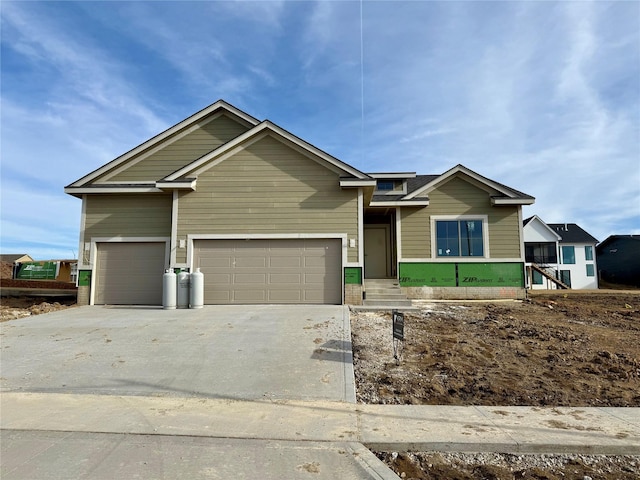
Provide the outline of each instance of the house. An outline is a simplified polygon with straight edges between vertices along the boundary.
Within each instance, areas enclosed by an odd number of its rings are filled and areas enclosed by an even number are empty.
[[[26,262],[32,262],[33,258],[27,254],[0,254],[0,263],[2,263],[2,278],[14,278],[18,269],[21,263]]]
[[[0,254],[0,261],[15,264],[15,263],[30,262],[35,260],[27,254]]]
[[[599,277],[602,282],[615,285],[640,287],[640,235],[612,235],[596,246],[596,256],[598,264]]]
[[[525,292],[522,205],[532,205],[534,198],[459,165],[439,175],[418,175],[413,172],[365,173],[336,158],[269,121],[261,121],[223,101],[218,101],[64,188],[66,193],[82,199],[78,303],[101,304],[161,304],[163,272],[167,269],[194,271],[197,267],[205,274],[204,304],[249,303],[296,303],[361,304],[368,280],[382,278],[401,288],[403,294],[411,298],[522,298]]]
[[[597,240],[587,232],[574,223],[555,224],[547,224],[535,214],[524,221],[525,256],[527,272],[527,286],[532,289],[555,289],[560,288],[583,289],[598,289],[598,284],[595,251]]]

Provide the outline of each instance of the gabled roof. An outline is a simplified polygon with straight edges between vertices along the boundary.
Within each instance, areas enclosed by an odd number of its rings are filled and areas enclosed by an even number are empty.
[[[547,225],[556,232],[561,238],[560,243],[590,243],[597,244],[598,240],[580,227],[574,223],[551,223]]]
[[[27,254],[0,254],[0,261],[5,262],[13,263],[19,260],[26,261],[33,261],[33,258],[31,257]]]
[[[536,222],[540,224],[554,236],[556,237],[559,242],[562,238],[557,232],[556,230],[552,228],[547,224],[539,217],[537,215],[533,215],[523,221],[523,227],[525,227],[531,223]]]
[[[227,159],[239,149],[243,148],[267,135],[271,135],[286,142],[299,151],[320,160],[340,174],[354,177],[358,179],[371,179],[368,175],[341,161],[280,127],[269,121],[265,120],[243,134],[224,144],[164,178],[162,182],[169,182],[179,180],[186,176],[196,177],[200,173]]]
[[[492,195],[491,200],[493,205],[529,205],[535,203],[535,198],[524,193],[487,178],[460,164],[440,175],[417,175],[407,178],[407,193],[396,195],[373,195],[373,206],[392,206],[429,205],[428,193],[439,185],[456,175],[461,173],[468,176],[493,191],[497,191],[498,195]],[[379,177],[383,174],[369,174],[373,176]]]
[[[494,190],[498,191],[499,195],[492,197],[492,204],[497,205],[506,205],[510,204],[529,205],[535,203],[535,198],[505,185],[487,178],[475,172],[460,164],[459,164],[423,185],[404,197],[407,200],[422,196],[430,190],[457,174],[461,173],[466,175]]]
[[[86,187],[88,183],[106,173],[120,166],[140,153],[155,147],[161,144],[174,135],[180,132],[188,129],[204,118],[218,111],[223,111],[233,116],[240,121],[250,126],[258,125],[259,121],[253,117],[222,100],[219,100],[182,121],[155,136],[138,146],[72,183],[65,188],[65,191],[77,187]]]

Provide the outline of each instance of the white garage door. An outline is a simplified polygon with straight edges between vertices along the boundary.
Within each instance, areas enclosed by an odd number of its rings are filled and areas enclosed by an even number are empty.
[[[199,267],[203,273],[205,289],[204,298],[205,304],[342,304],[342,248],[340,239],[256,239],[254,240],[195,240],[194,245],[194,267]]]
[[[97,244],[97,260],[95,278],[96,282],[94,304],[125,305],[162,305],[162,280],[165,264],[165,256],[166,244],[162,242],[111,242]]]

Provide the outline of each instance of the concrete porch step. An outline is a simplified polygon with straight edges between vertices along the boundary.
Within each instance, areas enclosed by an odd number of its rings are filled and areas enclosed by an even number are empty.
[[[408,307],[412,306],[412,301],[406,298],[404,299],[378,299],[380,298],[370,299],[368,298],[363,301],[363,306],[373,306],[396,307]]]

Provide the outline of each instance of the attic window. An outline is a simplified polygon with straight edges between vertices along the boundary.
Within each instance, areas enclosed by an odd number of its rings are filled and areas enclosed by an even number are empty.
[[[395,183],[392,181],[378,181],[377,184],[377,190],[382,191],[391,191],[395,189]]]

